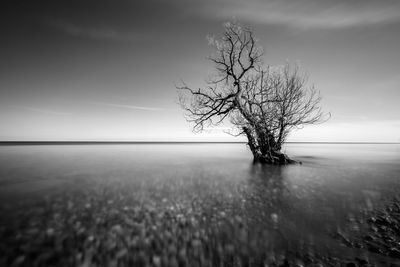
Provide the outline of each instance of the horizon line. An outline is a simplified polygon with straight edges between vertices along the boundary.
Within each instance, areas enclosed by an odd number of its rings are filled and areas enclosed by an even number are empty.
[[[84,140],[72,141],[63,141],[59,140],[55,141],[17,141],[0,141],[0,145],[58,145],[71,145],[88,144],[86,145],[95,144],[246,144],[246,141],[97,141],[99,140],[91,141]],[[350,142],[352,141],[336,142],[332,141],[332,142],[325,141],[321,142],[307,141],[302,142],[300,141],[294,141],[292,142],[285,142],[285,144],[400,144],[400,142]]]

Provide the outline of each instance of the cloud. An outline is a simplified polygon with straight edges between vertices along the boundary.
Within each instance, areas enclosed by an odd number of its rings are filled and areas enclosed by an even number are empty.
[[[22,106],[12,106],[14,107],[30,111],[34,111],[35,112],[47,114],[54,115],[64,116],[68,115],[72,115],[72,113],[60,112],[52,110],[45,109],[32,107]]]
[[[212,7],[207,7],[203,11],[216,17],[223,19],[230,19],[235,18],[256,23],[279,25],[305,29],[326,28],[331,29],[375,25],[400,21],[400,2],[388,0],[380,1],[364,0],[366,1],[335,1],[313,0],[244,0],[217,0],[217,4]]]
[[[155,107],[147,107],[143,106],[127,105],[119,104],[100,102],[92,102],[92,104],[100,105],[104,106],[120,108],[127,109],[139,110],[148,111],[157,111],[164,110],[163,108]]]
[[[232,128],[233,127],[229,127],[225,126],[227,127],[221,126],[217,126],[213,127],[204,127],[203,130],[210,131],[208,130],[213,131],[222,131],[231,130]]]
[[[65,33],[72,36],[82,37],[99,40],[124,41],[131,41],[136,40],[142,37],[136,33],[124,32],[118,31],[110,27],[84,26],[64,21],[50,21],[48,24],[53,27],[60,30]]]
[[[326,124],[318,125],[311,125],[292,133],[288,141],[317,142],[399,142],[400,124],[400,120],[395,119],[393,120],[359,120],[336,122],[327,122]]]

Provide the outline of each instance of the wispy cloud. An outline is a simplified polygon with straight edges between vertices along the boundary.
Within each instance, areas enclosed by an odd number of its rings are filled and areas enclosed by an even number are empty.
[[[11,106],[13,107],[25,110],[41,113],[45,114],[56,115],[63,116],[70,115],[74,115],[71,113],[61,112],[52,110],[39,108],[26,106]]]
[[[157,111],[164,110],[163,108],[155,107],[140,106],[132,105],[117,104],[113,103],[99,102],[91,102],[92,104],[104,106],[119,108],[126,109],[140,110],[147,111]]]
[[[353,120],[360,121],[366,121],[368,120],[368,116],[360,115],[333,115],[333,118],[341,120],[348,120],[355,121]]]
[[[69,35],[83,37],[93,39],[101,40],[122,41],[133,41],[143,37],[137,33],[128,32],[124,32],[116,30],[111,27],[89,26],[85,26],[65,21],[61,21],[52,21],[48,22],[49,25]]]
[[[298,28],[308,29],[317,28],[343,28],[374,25],[400,21],[400,2],[391,0],[375,1],[371,0],[359,1],[347,1],[342,0],[336,1],[312,0],[278,0],[217,0],[216,4],[211,8],[206,8],[205,12],[219,18],[226,19],[230,19],[235,18],[248,21],[255,23],[282,25]]]

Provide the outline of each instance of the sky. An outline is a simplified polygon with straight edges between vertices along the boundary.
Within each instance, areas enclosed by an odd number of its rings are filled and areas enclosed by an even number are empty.
[[[177,101],[177,91],[175,87],[181,80],[195,88],[204,86],[207,77],[213,73],[213,66],[206,58],[212,51],[206,36],[222,34],[224,22],[234,20],[252,27],[265,51],[264,63],[274,65],[281,65],[287,61],[299,64],[308,74],[310,82],[321,92],[323,109],[332,114],[331,119],[324,124],[309,126],[292,132],[287,141],[307,142],[400,142],[400,6],[399,0],[295,0],[149,0],[145,1],[125,0],[35,0],[6,0],[0,5],[0,140],[75,141],[244,141],[225,134],[227,125],[221,125],[200,134],[193,133]]]

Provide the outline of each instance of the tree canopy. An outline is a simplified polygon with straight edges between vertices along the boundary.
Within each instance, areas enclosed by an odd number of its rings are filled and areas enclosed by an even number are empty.
[[[209,37],[209,43],[213,46],[215,51],[209,58],[213,63],[215,70],[214,74],[209,80],[204,88],[193,89],[185,84],[179,86],[180,92],[180,103],[185,112],[187,120],[193,124],[193,131],[198,132],[210,127],[218,125],[228,120],[238,135],[246,136],[255,161],[277,164],[284,164],[294,162],[280,152],[282,146],[291,130],[302,127],[308,124],[314,124],[325,121],[328,115],[323,113],[320,104],[321,98],[319,92],[312,86],[308,86],[308,76],[301,72],[299,66],[292,66],[288,63],[276,67],[263,64],[263,51],[250,28],[241,26],[236,23],[226,23],[223,35],[219,38]]]

